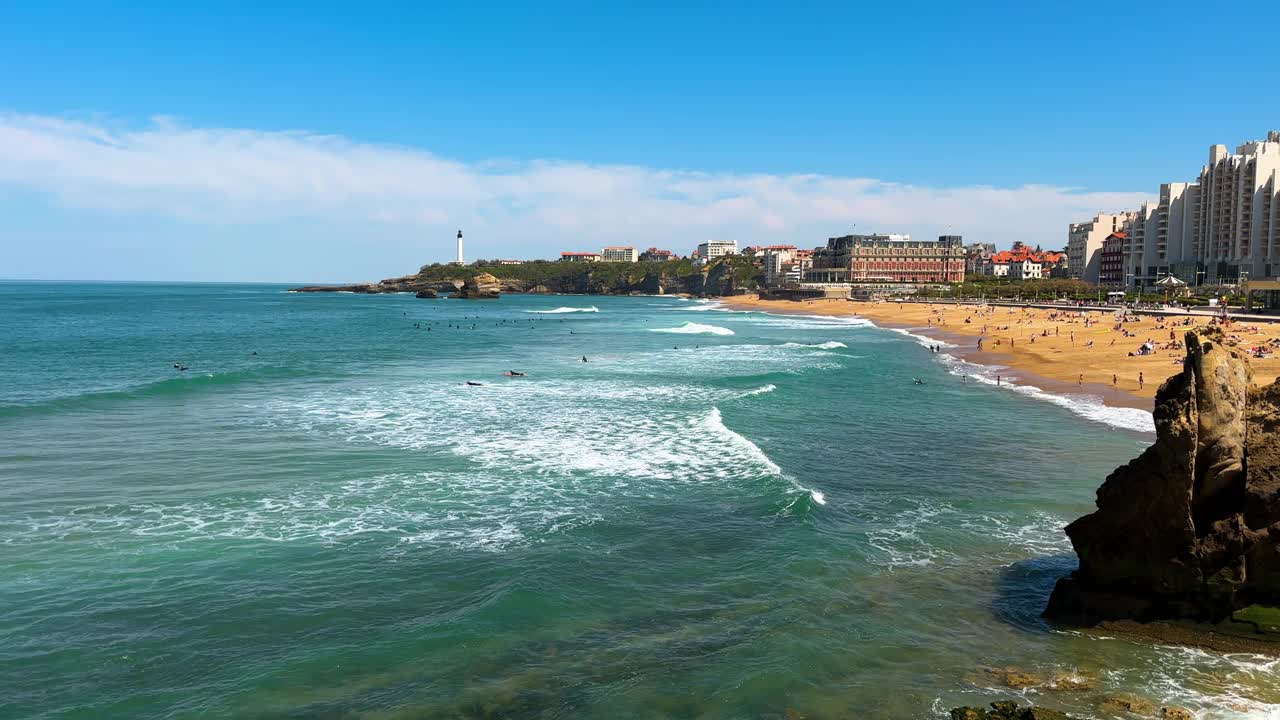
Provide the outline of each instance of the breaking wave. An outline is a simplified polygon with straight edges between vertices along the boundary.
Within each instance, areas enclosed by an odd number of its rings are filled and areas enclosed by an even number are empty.
[[[784,343],[782,347],[797,347],[821,349],[828,350],[842,348],[847,348],[847,345],[838,341],[828,341],[816,344],[807,344],[791,342]]]
[[[745,392],[741,397],[749,397],[772,392],[777,389],[775,384],[770,384]]]
[[[596,313],[600,312],[598,308],[594,306],[584,308],[568,307],[563,306],[549,310],[527,310],[526,313],[543,314],[587,313]]]
[[[719,326],[696,323],[691,322],[687,322],[683,325],[675,328],[669,328],[651,329],[651,332],[657,332],[681,334],[709,334],[726,336],[735,334],[733,330]]]

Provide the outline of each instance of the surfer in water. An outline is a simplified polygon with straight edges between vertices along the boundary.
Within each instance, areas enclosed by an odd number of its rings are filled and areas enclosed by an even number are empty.
[[[581,357],[581,362],[585,363],[589,361],[585,355]]]
[[[527,373],[511,370],[510,370],[503,374],[509,377],[525,377]]]
[[[465,385],[472,386],[483,386],[483,383],[478,382],[474,381],[466,381]]]
[[[923,385],[926,383],[921,379],[917,378],[913,378],[913,383],[917,385]]]
[[[185,372],[189,369],[186,365],[179,363],[174,363],[173,367],[180,372]]]

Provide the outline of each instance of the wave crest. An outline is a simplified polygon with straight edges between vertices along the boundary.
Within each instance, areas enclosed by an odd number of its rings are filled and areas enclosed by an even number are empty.
[[[675,328],[665,328],[651,329],[651,332],[658,332],[680,334],[709,334],[726,336],[735,334],[733,330],[724,327],[691,322],[687,322],[683,325]]]
[[[528,313],[541,314],[548,314],[583,313],[596,313],[600,312],[598,308],[594,306],[580,308],[563,306],[549,310],[527,310]]]

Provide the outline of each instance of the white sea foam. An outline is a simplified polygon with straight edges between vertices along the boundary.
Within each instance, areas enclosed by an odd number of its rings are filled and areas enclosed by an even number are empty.
[[[1107,406],[1101,397],[1083,394],[1063,395],[1047,392],[1035,386],[1012,384],[1008,387],[1014,391],[1063,407],[1085,418],[1116,427],[1141,432],[1154,434],[1155,430],[1154,421],[1152,413],[1138,408]]]
[[[551,532],[566,532],[598,522],[600,515],[576,507],[510,502],[496,508],[490,500],[503,482],[495,476],[471,473],[464,480],[442,473],[386,474],[338,483],[319,483],[265,492],[259,496],[239,495],[193,502],[154,502],[76,507],[62,514],[31,518],[17,542],[57,542],[66,537],[92,535],[127,535],[175,543],[219,540],[285,542],[346,543],[373,540],[437,545],[466,550],[496,551]]]
[[[929,337],[912,332],[908,329],[898,328],[886,328],[893,332],[908,337],[920,345],[927,348],[934,347],[950,348],[955,346],[954,344],[934,338]]]
[[[1146,694],[1157,696],[1161,704],[1183,706],[1196,713],[1196,717],[1208,720],[1280,720],[1280,659],[1252,654],[1219,654],[1188,647],[1160,646],[1143,658],[1144,664],[1134,668],[1110,669],[1103,673],[1106,684],[1119,689],[1145,686]],[[1128,642],[1123,640],[1107,640],[1107,642]]]
[[[810,348],[777,344],[722,344],[694,347],[686,342],[677,350],[667,349],[651,352],[592,358],[592,369],[622,376],[648,376],[658,373],[668,376],[701,380],[709,376],[724,378],[757,375],[774,372],[793,374],[804,374],[812,371],[837,369],[850,357],[819,348]]]
[[[863,318],[816,315],[795,315],[748,311],[735,317],[734,322],[755,324],[773,328],[811,330],[839,330],[857,328],[874,327],[873,323]]]
[[[598,308],[594,306],[584,308],[574,307],[560,307],[549,310],[526,310],[527,313],[542,314],[555,314],[578,313],[596,313],[600,312]]]
[[[949,504],[918,501],[914,507],[886,517],[873,516],[869,521],[870,528],[867,532],[867,544],[877,551],[871,558],[872,562],[891,569],[929,566],[942,559],[952,557],[951,553],[932,544],[921,536],[922,530],[934,523],[937,516],[956,513]]]
[[[735,492],[753,496],[781,491],[787,495],[802,492],[821,503],[821,494],[798,486],[758,446],[726,427],[715,403],[743,398],[743,391],[694,385],[649,385],[614,379],[491,384],[480,394],[451,383],[319,392],[308,396],[278,399],[265,408],[271,421],[315,433],[421,452],[428,463],[436,453],[467,460],[475,470],[459,469],[458,484],[477,470],[487,477],[506,478],[507,486],[493,494],[495,518],[505,517],[511,497],[543,502],[552,494],[563,507],[587,508],[617,504],[631,492],[642,498],[673,491],[675,484],[715,486],[717,494]],[[540,526],[511,521],[525,536],[536,537]],[[612,501],[604,504],[594,499],[605,492]],[[761,386],[752,393],[772,392],[773,386]]]
[[[797,491],[808,494],[813,501],[821,505],[827,504],[823,492],[802,486],[790,476],[785,474],[759,447],[745,437],[729,428],[725,425],[719,408],[713,406],[711,411],[702,423],[702,427],[712,436],[723,438],[731,445],[766,468],[771,474],[788,480]]]
[[[783,343],[782,347],[795,347],[812,348],[828,350],[842,348],[847,348],[847,345],[838,341],[828,341],[816,344],[807,344],[792,342]]]
[[[720,310],[724,309],[723,304],[717,301],[709,301],[701,300],[688,307],[675,307],[670,309],[682,312]]]
[[[1048,392],[1034,385],[1019,384],[1017,374],[1010,374],[1007,366],[975,364],[946,353],[938,353],[938,360],[946,365],[951,375],[967,377],[970,381],[991,386],[995,386],[1064,408],[1084,418],[1118,428],[1146,433],[1155,433],[1154,421],[1151,412],[1139,408],[1108,406],[1100,396],[1082,393],[1060,394]]]
[[[687,322],[683,325],[675,328],[669,328],[651,329],[651,332],[657,332],[681,334],[709,334],[726,336],[735,334],[733,330],[719,326],[696,323],[691,322]]]
[[[775,384],[768,384],[767,385],[745,392],[741,397],[749,397],[772,392],[777,389]]]

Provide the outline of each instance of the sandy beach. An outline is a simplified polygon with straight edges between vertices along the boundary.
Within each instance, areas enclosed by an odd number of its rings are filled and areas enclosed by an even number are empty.
[[[1157,387],[1168,377],[1181,370],[1184,332],[1209,322],[1204,316],[1164,318],[1132,314],[1120,323],[1113,312],[1048,309],[932,303],[859,302],[843,300],[768,301],[750,297],[724,298],[726,307],[773,312],[862,317],[884,327],[906,328],[956,344],[963,358],[980,364],[1009,366],[1024,381],[1028,374],[1054,385],[1044,389],[1059,391],[1082,390],[1101,395],[1108,404],[1149,409]],[[1256,383],[1271,383],[1280,373],[1280,325],[1233,322],[1227,329],[1228,338],[1243,350],[1265,347],[1264,357],[1250,357]],[[1137,354],[1147,341],[1155,348],[1151,354]]]

